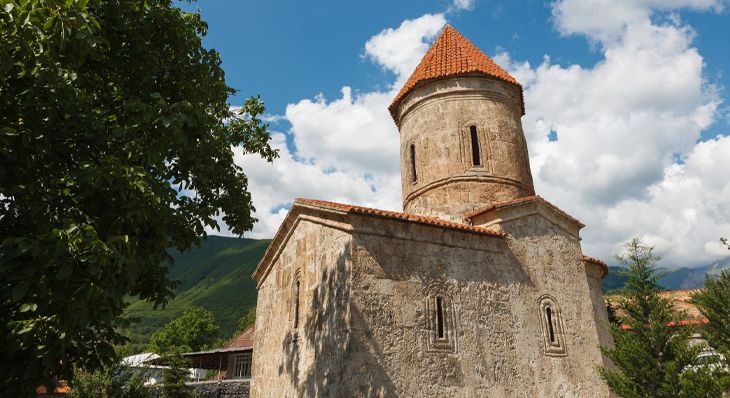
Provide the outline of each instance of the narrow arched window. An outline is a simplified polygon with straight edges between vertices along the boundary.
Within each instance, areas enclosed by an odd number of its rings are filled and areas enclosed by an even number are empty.
[[[294,329],[298,329],[299,320],[300,302],[300,282],[301,281],[297,280],[295,285],[294,310],[294,316],[293,325]]]
[[[546,312],[547,320],[549,331],[549,338],[551,343],[555,343],[555,336],[553,322],[552,315],[552,311],[550,307],[548,307],[550,306],[546,307]]]
[[[436,298],[437,322],[437,330],[438,338],[441,339],[445,338],[444,331],[444,315],[443,300],[440,296]]]
[[[410,152],[411,172],[412,182],[416,182],[417,180],[416,166],[415,151],[415,145],[411,144],[413,145],[410,145]]]
[[[448,352],[455,353],[457,349],[456,338],[457,340],[457,331],[454,317],[456,313],[452,304],[451,297],[441,289],[437,289],[440,291],[428,295],[425,301],[427,318],[427,326],[429,330],[427,341],[427,350],[431,352]]]
[[[477,129],[475,125],[471,125],[470,128],[472,154],[473,166],[481,166],[481,161],[479,143],[477,132]]]
[[[563,356],[567,355],[564,335],[560,309],[555,299],[548,295],[543,295],[539,300],[539,308],[543,334],[543,345],[545,355],[554,356]]]

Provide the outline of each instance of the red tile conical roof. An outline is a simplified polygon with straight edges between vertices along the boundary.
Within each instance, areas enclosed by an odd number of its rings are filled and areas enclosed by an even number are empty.
[[[421,83],[433,79],[459,75],[476,72],[489,75],[515,85],[519,88],[522,96],[522,85],[462,35],[449,25],[447,25],[423,58],[401,90],[388,108],[396,124],[395,112],[402,99]],[[522,99],[522,113],[524,116],[524,99]]]

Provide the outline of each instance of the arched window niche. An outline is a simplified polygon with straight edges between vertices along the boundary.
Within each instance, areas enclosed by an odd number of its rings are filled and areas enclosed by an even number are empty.
[[[428,343],[428,352],[456,352],[456,333],[453,303],[448,294],[440,292],[430,295],[426,299],[426,304]]]
[[[545,355],[550,356],[567,356],[564,337],[562,317],[560,309],[555,298],[549,295],[542,295],[539,300],[539,309],[542,333],[542,338]]]
[[[490,150],[488,128],[475,119],[469,118],[460,124],[460,135],[461,156],[463,165],[465,171],[480,172],[491,172],[491,166],[489,162],[490,156]]]

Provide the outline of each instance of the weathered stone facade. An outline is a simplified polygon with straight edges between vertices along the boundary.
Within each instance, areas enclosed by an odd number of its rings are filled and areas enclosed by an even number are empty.
[[[583,256],[580,245],[581,223],[534,194],[526,146],[520,123],[522,106],[521,88],[486,74],[464,73],[424,82],[410,82],[392,110],[401,132],[403,189],[405,214],[297,198],[254,275],[259,290],[251,394],[256,397],[609,397],[608,390],[593,367],[604,362],[597,345],[610,343],[600,285],[607,268],[598,261]],[[436,43],[447,33],[458,40],[466,40],[448,27]],[[485,60],[469,63],[492,67]],[[476,155],[471,144],[480,146]]]

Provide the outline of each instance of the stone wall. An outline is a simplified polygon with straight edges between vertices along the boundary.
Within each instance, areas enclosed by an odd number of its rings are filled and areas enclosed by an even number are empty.
[[[197,398],[249,398],[250,381],[226,380],[223,381],[213,381],[190,383],[187,384],[196,395]]]
[[[348,396],[358,397],[381,396],[426,396],[459,397],[484,396],[507,397],[605,397],[609,393],[592,366],[601,362],[594,312],[578,240],[542,217],[535,216],[520,220],[520,227],[510,226],[515,235],[503,240],[465,233],[447,242],[440,243],[414,237],[425,236],[430,232],[419,231],[396,238],[356,233],[353,241],[352,328],[346,379],[350,380]],[[548,352],[547,332],[540,314],[540,299],[547,296],[554,300],[555,333],[562,344],[562,349]],[[437,296],[445,300],[445,342],[436,338],[434,302]],[[430,234],[452,234],[431,229]],[[388,230],[381,225],[372,230]]]
[[[463,214],[492,204],[526,196],[534,195],[534,191],[527,148],[521,124],[521,108],[518,88],[495,79],[481,76],[450,78],[428,83],[409,94],[399,108],[401,152],[401,168],[404,210],[409,213],[431,216],[459,222],[463,222]],[[481,164],[473,165],[470,126],[476,126]],[[411,160],[411,145],[415,151],[416,180],[414,181]]]
[[[259,287],[257,310],[257,328],[252,371],[252,397],[340,396],[334,388],[338,388],[343,384],[338,372],[347,344],[349,294],[349,249],[350,235],[338,229],[324,225],[318,220],[304,216],[299,218],[276,259],[268,275]],[[296,280],[300,281],[298,326],[294,327]],[[330,391],[324,396],[323,391]]]

